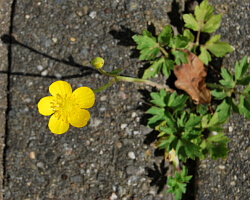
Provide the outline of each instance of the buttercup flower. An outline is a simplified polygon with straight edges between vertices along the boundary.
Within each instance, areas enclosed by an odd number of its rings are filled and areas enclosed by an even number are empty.
[[[64,81],[56,81],[49,86],[49,91],[52,96],[48,96],[44,97],[39,101],[38,105],[38,109],[39,113],[45,116],[51,115],[48,125],[49,128],[52,133],[59,134],[65,133],[69,128],[70,124],[75,127],[84,127],[87,123],[90,118],[90,113],[85,109],[93,107],[95,101],[95,97],[94,93],[90,88],[86,87],[81,87],[77,89],[72,92],[72,88],[71,88],[70,84]]]

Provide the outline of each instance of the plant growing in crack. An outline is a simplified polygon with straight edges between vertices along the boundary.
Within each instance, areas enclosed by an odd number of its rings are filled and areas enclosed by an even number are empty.
[[[164,150],[166,159],[173,163],[174,173],[171,177],[168,177],[167,184],[169,186],[168,193],[173,193],[176,200],[182,199],[182,194],[186,192],[186,185],[192,177],[185,166],[187,159],[204,159],[207,155],[214,159],[226,157],[229,150],[227,146],[229,139],[223,132],[222,126],[228,119],[232,112],[242,114],[245,118],[250,119],[250,85],[249,87],[250,75],[246,73],[250,64],[245,56],[240,62],[236,62],[233,73],[222,67],[219,73],[220,79],[218,82],[214,81],[206,82],[207,71],[213,57],[223,57],[234,50],[229,44],[220,41],[220,35],[213,35],[206,41],[201,44],[200,39],[201,33],[213,33],[219,28],[221,20],[221,14],[213,15],[213,6],[209,5],[209,1],[205,0],[199,5],[195,7],[194,14],[184,14],[183,18],[186,28],[182,34],[174,35],[170,25],[165,26],[158,36],[153,36],[149,31],[144,30],[141,35],[134,35],[133,40],[137,43],[137,48],[140,52],[139,60],[149,62],[150,66],[145,70],[142,78],[136,78],[121,76],[122,68],[109,72],[103,70],[104,60],[99,57],[93,59],[91,63],[101,74],[110,77],[109,82],[100,88],[92,90],[94,93],[103,91],[111,85],[121,81],[145,84],[156,88],[158,92],[151,92],[150,108],[145,112],[151,116],[148,121],[148,126],[159,132],[156,144],[157,148]],[[61,118],[54,119],[54,124],[69,124],[82,126],[87,124],[89,117],[85,117],[85,123],[78,123],[74,120],[80,120],[75,110],[69,110],[78,106],[74,102],[80,102],[76,98],[73,102],[69,103],[60,109],[66,112]],[[149,79],[153,77],[161,72],[167,80],[171,74],[176,75],[175,88],[171,88],[166,85],[162,85]],[[50,109],[56,109],[52,106],[54,100],[51,97],[50,102],[42,105],[49,114],[53,113]],[[80,100],[88,101],[88,95],[82,97],[80,94],[76,97],[83,98]],[[65,94],[63,87],[59,87],[57,92]],[[238,85],[245,88],[240,91]],[[91,98],[94,99],[91,91]]]

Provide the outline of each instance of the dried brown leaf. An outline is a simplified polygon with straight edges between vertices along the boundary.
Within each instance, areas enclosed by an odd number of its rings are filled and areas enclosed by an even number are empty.
[[[187,50],[184,51],[188,54],[187,55],[188,64],[175,65],[174,68],[174,73],[177,78],[175,82],[175,86],[179,89],[183,90],[190,95],[193,100],[195,104],[207,104],[211,102],[211,96],[210,92],[211,91],[206,88],[205,78],[207,74],[205,70],[204,64],[202,62],[196,55]]]

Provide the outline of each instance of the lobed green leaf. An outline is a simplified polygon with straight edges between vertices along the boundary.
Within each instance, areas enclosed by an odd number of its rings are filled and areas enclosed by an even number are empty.
[[[168,26],[165,26],[158,36],[158,41],[160,45],[168,45],[172,36],[172,29],[170,25],[166,25]]]
[[[243,95],[240,95],[239,104],[238,103],[239,113],[241,114],[246,118],[249,120],[250,120],[250,94],[248,94],[248,96],[247,94],[245,98]]]
[[[145,32],[144,35],[135,35],[132,37],[134,41],[138,44],[137,47],[138,50],[140,50],[140,54],[139,59],[142,60],[150,60],[155,59],[157,55],[160,51],[159,45],[156,41],[156,39],[152,36],[153,37],[149,36],[148,37],[149,33],[147,32]]]
[[[198,56],[202,62],[206,65],[208,65],[208,63],[212,60],[211,57],[210,53],[206,50],[207,49],[202,46],[200,46],[200,52],[201,52],[199,56]]]
[[[169,46],[173,48],[174,49],[185,49],[187,46],[189,42],[189,39],[185,36],[181,35],[177,35],[173,37],[170,40]]]
[[[210,17],[204,25],[201,30],[202,32],[211,33],[215,31],[219,28],[221,21],[222,15],[220,14],[216,15],[214,15]]]
[[[232,52],[233,50],[233,48],[228,43],[222,42],[214,42],[216,43],[211,43],[206,45],[206,49],[207,49],[217,57],[222,57],[226,55],[228,53]]]
[[[215,97],[215,99],[221,100],[222,99],[226,98],[228,95],[229,94],[225,93],[225,91],[219,89],[215,89],[215,90],[210,91],[211,95]]]
[[[193,30],[196,31],[200,30],[200,27],[198,23],[194,17],[193,14],[185,14],[183,15],[183,19],[185,23],[185,24],[184,26]]]
[[[204,0],[200,5],[195,7],[195,9],[194,13],[197,21],[206,21],[212,16],[213,12],[213,6],[210,6],[208,1],[206,0]]]
[[[177,65],[181,65],[181,63],[188,63],[187,56],[187,54],[185,52],[181,51],[172,51],[171,53],[173,54],[175,58],[175,62]]]
[[[235,83],[233,79],[233,75],[226,69],[225,68],[221,68],[221,75],[223,79],[219,81],[220,83],[228,88],[233,88],[235,87]]]
[[[173,193],[174,195],[175,200],[180,200],[182,198],[182,194],[186,192],[186,183],[188,183],[192,177],[188,175],[188,172],[185,166],[183,166],[181,171],[180,173],[176,171],[174,175],[174,177],[168,177],[168,180],[167,185],[169,186],[169,190],[168,188],[167,193]]]
[[[187,37],[190,42],[194,42],[195,38],[194,36],[189,29],[185,29],[183,33],[183,36]]]
[[[225,100],[223,100],[223,102],[216,108],[215,112],[209,121],[209,122],[205,127],[206,128],[212,128],[213,126],[217,126],[222,124],[226,122],[230,115],[231,111],[231,107],[229,103]],[[204,128],[204,124],[203,126]]]
[[[235,79],[238,80],[243,77],[243,76],[247,71],[249,67],[249,62],[248,64],[247,56],[246,56],[239,62],[241,63],[236,62],[235,67]]]
[[[227,143],[229,142],[229,138],[227,137],[222,133],[218,133],[215,135],[209,136],[206,141],[206,147],[212,159],[214,159],[223,158],[227,156],[229,149],[228,151]]]

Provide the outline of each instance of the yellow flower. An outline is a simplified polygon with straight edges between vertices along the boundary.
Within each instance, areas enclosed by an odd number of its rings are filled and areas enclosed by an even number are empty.
[[[59,134],[65,133],[69,128],[69,124],[75,127],[84,127],[87,123],[90,118],[90,112],[84,109],[90,108],[94,105],[95,97],[94,92],[90,88],[86,87],[81,87],[77,89],[72,92],[72,88],[71,88],[70,84],[64,81],[56,81],[49,86],[49,91],[52,96],[48,96],[44,97],[39,101],[38,105],[38,109],[39,113],[45,116],[51,115],[48,125],[49,128],[52,133]]]
[[[91,62],[92,65],[96,68],[102,68],[104,64],[104,59],[100,57],[95,57]]]

